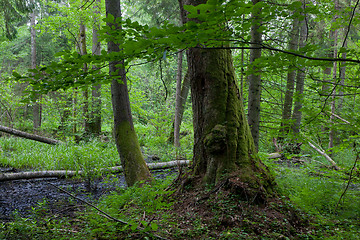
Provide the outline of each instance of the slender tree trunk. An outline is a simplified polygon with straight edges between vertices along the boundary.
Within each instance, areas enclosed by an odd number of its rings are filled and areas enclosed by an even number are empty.
[[[250,62],[251,66],[251,72],[252,72],[249,76],[249,84],[248,107],[248,121],[254,141],[257,150],[259,141],[260,114],[261,88],[261,68],[257,67],[255,61],[261,57],[261,48],[259,48],[260,44],[262,41],[262,33],[258,30],[260,30],[261,20],[260,16],[261,12],[261,8],[256,8],[259,10],[256,12],[252,12],[252,16],[251,39]],[[253,6],[263,0],[252,0]]]
[[[175,108],[174,127],[174,145],[176,148],[180,147],[180,136],[179,138],[180,132],[180,110],[182,103],[181,95],[181,91],[182,71],[183,53],[181,50],[178,54],[178,66],[177,70],[176,89],[176,95]]]
[[[127,86],[126,73],[124,67],[120,67],[118,66],[124,62],[116,61],[109,62],[109,75],[115,77],[112,81],[111,88],[112,100],[114,119],[114,132],[116,144],[124,171],[125,179],[128,185],[131,186],[139,181],[151,178],[149,170],[144,160],[136,134],[133,123]],[[106,15],[111,14],[116,19],[121,18],[120,0],[106,0]],[[108,52],[120,52],[119,45],[111,41],[108,44]],[[121,32],[121,24],[113,22],[115,23],[106,23],[110,28],[114,28]],[[116,77],[120,76],[121,83],[119,83]]]
[[[83,100],[82,107],[83,105],[84,129],[84,133],[85,137],[90,135],[90,130],[89,121],[90,123],[89,114],[89,95],[87,86],[83,91]],[[87,54],[86,37],[86,28],[83,22],[84,21],[81,21],[79,31],[79,49],[80,55],[85,55]],[[87,63],[84,63],[83,70],[85,74],[88,70],[88,68]]]
[[[180,100],[178,116],[179,117],[178,121],[180,125],[179,126],[179,130],[180,128],[184,112],[187,99],[190,87],[189,72],[187,71],[184,77],[181,89],[180,98]],[[175,120],[172,125],[172,128],[169,137],[168,142],[173,144],[174,142],[174,136]]]
[[[340,82],[339,97],[340,95],[338,106],[338,112],[340,116],[341,114],[344,101],[344,96],[343,87],[345,83],[346,71],[346,64],[340,62],[340,70],[339,74]],[[347,48],[348,44],[348,40],[346,35],[347,29],[346,27],[342,29],[344,41],[342,45],[344,45],[341,47]],[[351,0],[347,0],[346,3],[347,4],[350,9],[351,7]],[[345,59],[347,55],[346,52],[343,52],[341,57]]]
[[[245,183],[244,188],[247,189],[245,195],[254,197],[255,201],[262,200],[272,187],[272,178],[267,169],[257,156],[254,141],[251,135],[250,129],[246,119],[233,66],[231,51],[222,49],[210,49],[192,48],[188,50],[188,59],[194,120],[194,142],[193,175],[201,178],[202,183],[214,184],[220,181],[233,176],[238,180]],[[193,5],[201,4],[207,2],[204,0],[184,0],[181,4],[182,13],[186,14],[182,7],[182,4]]]
[[[329,141],[329,143],[328,147],[330,151],[331,153],[334,146],[334,137],[335,133],[334,124],[334,117],[336,105],[336,94],[337,74],[337,62],[333,62],[333,76],[334,86],[331,94],[332,94],[331,110],[330,121]],[[337,59],[337,53],[338,32],[336,28],[335,30],[333,30],[333,57]],[[339,8],[339,1],[335,0],[335,10],[336,12]],[[337,20],[338,16],[336,15],[335,14],[334,22]]]
[[[36,68],[36,60],[37,62],[36,55],[36,35],[35,24],[36,18],[35,9],[30,15],[31,35],[31,68],[34,69]],[[41,96],[39,95],[35,95],[38,97],[34,100],[33,105],[33,128],[34,128],[36,132],[41,126],[41,112],[42,108],[40,102],[39,104],[39,100],[41,100]]]
[[[295,82],[296,72],[293,68],[293,66],[289,66],[287,77],[286,91],[285,93],[283,109],[282,115],[282,119],[280,132],[280,136],[281,138],[285,137],[281,135],[287,135],[290,129],[291,124],[290,122],[292,110],[293,102],[293,97]],[[298,18],[293,20],[292,30],[291,30],[289,38],[289,50],[294,51],[298,49],[299,35],[299,20]]]
[[[95,136],[99,136],[101,132],[101,85],[99,84],[95,86],[94,86],[92,90],[92,102],[91,100],[92,105],[89,122],[89,129],[91,133]],[[101,44],[98,39],[98,31],[100,28],[100,6],[101,2],[100,0],[96,0],[94,7],[94,19],[92,37],[92,51],[93,55],[100,55],[101,49]]]
[[[302,112],[301,110],[303,105],[304,91],[304,84],[306,72],[306,69],[307,68],[303,67],[298,70],[297,69],[296,82],[295,98],[293,114],[292,116],[293,122],[292,128],[294,133],[297,134],[300,132],[300,128],[302,116]],[[300,49],[304,47],[306,42],[307,31],[307,27],[304,19],[300,24],[300,28],[299,47]]]
[[[339,77],[340,79],[339,100],[337,109],[339,114],[341,115],[343,105],[344,101],[344,92],[342,88],[343,87],[345,83],[346,71],[346,64],[344,63],[339,63],[341,67],[340,68]],[[346,58],[346,52],[344,52],[341,57],[344,59]],[[344,47],[347,48],[347,43],[346,41]]]

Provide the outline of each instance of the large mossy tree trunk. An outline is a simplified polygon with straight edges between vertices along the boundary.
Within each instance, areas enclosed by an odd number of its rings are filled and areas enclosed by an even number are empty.
[[[125,179],[128,186],[132,186],[137,182],[151,178],[150,172],[144,160],[140,147],[133,123],[127,86],[126,73],[124,67],[119,67],[124,63],[119,61],[113,61],[109,63],[109,73],[113,78],[111,86],[112,101],[114,118],[114,132],[116,144],[120,157],[122,166],[124,170]],[[120,33],[122,27],[116,21],[116,19],[121,17],[120,0],[106,0],[106,16],[110,14],[114,16],[115,20],[113,23],[106,23],[111,28],[117,29]],[[119,45],[110,41],[108,44],[108,52],[120,52]]]
[[[264,195],[259,193],[268,193],[272,190],[273,178],[266,167],[257,156],[257,152],[245,114],[236,79],[232,59],[232,55],[230,50],[220,49],[204,49],[200,48],[192,48],[188,50],[189,75],[191,84],[191,92],[193,108],[194,136],[194,148],[193,167],[192,174],[196,177],[200,177],[202,184],[215,184],[223,180],[234,177],[246,186],[246,190],[250,190],[254,195],[259,197]],[[184,0],[182,4],[195,5],[204,3],[207,1],[189,0]],[[183,14],[186,13],[182,8]]]

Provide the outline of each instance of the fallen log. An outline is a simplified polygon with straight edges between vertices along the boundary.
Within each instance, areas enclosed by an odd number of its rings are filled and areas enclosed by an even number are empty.
[[[77,171],[65,170],[55,170],[51,171],[38,171],[28,172],[6,173],[0,173],[0,181],[6,181],[26,179],[45,178],[62,178],[78,176],[83,176],[90,173],[95,171],[87,171],[81,170]],[[175,167],[185,166],[190,164],[190,160],[183,160],[179,161],[175,161],[156,163],[147,163],[149,169],[154,170],[159,169],[163,169]],[[122,172],[122,166],[114,166],[116,167],[106,168],[101,169],[98,171],[109,173],[117,173]]]
[[[271,159],[281,158],[282,156],[282,154],[278,152],[274,152],[276,153],[272,153],[268,154],[268,157],[266,158]]]
[[[54,145],[62,143],[62,142],[57,140],[33,134],[28,133],[14,129],[0,125],[0,131],[3,132],[16,136],[24,138],[41,142],[49,144]]]
[[[329,156],[324,152],[326,151],[322,151],[316,147],[310,142],[308,142],[309,145],[320,154],[326,158],[332,165],[332,166],[335,170],[339,170],[339,168],[334,160]]]

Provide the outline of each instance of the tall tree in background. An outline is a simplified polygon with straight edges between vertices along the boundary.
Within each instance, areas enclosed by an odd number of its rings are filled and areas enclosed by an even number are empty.
[[[305,81],[306,69],[304,66],[300,67],[297,71],[296,78],[296,85],[294,103],[294,107],[292,117],[293,124],[292,125],[292,129],[294,133],[294,134],[298,134],[300,132],[300,128],[302,116],[302,112],[301,110],[303,106],[304,88]],[[301,50],[306,44],[306,40],[308,32],[308,29],[306,24],[306,20],[305,19],[300,22],[299,50],[300,49]]]
[[[0,23],[2,23],[6,26],[1,26],[1,27],[5,32],[5,36],[10,40],[15,38],[17,33],[17,31],[14,25],[14,24],[22,18],[22,14],[27,13],[32,10],[30,9],[33,7],[29,3],[29,1],[21,0],[15,0],[11,1],[7,0],[0,0],[0,9],[2,21],[0,21]],[[33,1],[30,2],[33,3]]]
[[[180,94],[176,93],[175,114],[174,120],[172,126],[172,127],[169,138],[168,137],[168,142],[175,145],[175,138],[178,138],[178,143],[180,140],[180,128],[182,121],[186,103],[188,96],[190,88],[190,83],[188,70],[187,69],[185,76],[183,77],[182,84],[180,79],[180,83],[178,82],[180,85]],[[177,125],[177,130],[178,128],[179,133],[175,133],[175,125]],[[177,117],[178,118],[175,124],[175,117]],[[177,87],[176,91],[178,91],[178,84]],[[178,80],[178,76],[177,76],[177,82]]]
[[[255,5],[263,0],[252,0],[253,7],[252,18],[251,37],[251,41],[250,48],[251,46],[250,55],[251,73],[248,78],[249,82],[248,108],[248,121],[254,141],[256,149],[258,148],[259,142],[260,113],[261,89],[261,69],[257,65],[256,60],[261,57],[261,50],[262,34],[260,30],[261,20],[261,8]]]
[[[36,53],[36,31],[35,27],[36,23],[36,12],[35,8],[34,8],[30,15],[30,22],[31,42],[31,68],[34,69],[36,68],[36,60],[37,62]],[[33,103],[33,127],[35,131],[41,127],[41,116],[42,108],[41,103],[39,103],[40,98],[41,100],[41,95],[36,94],[36,98]],[[30,1],[34,4],[34,0]]]
[[[83,96],[83,104],[82,102],[83,109],[84,129],[84,134],[87,138],[90,134],[90,129],[89,122],[90,122],[89,115],[89,104],[88,87],[85,87],[82,92]],[[85,55],[87,54],[86,35],[86,27],[82,16],[80,20],[79,35],[79,51],[80,55]],[[88,70],[88,66],[87,63],[84,63],[83,67],[83,71],[85,75]],[[83,9],[80,10],[83,11]],[[83,8],[84,4],[82,7]]]
[[[284,98],[284,102],[282,115],[282,119],[280,131],[280,138],[282,138],[289,133],[290,127],[291,126],[290,122],[292,110],[293,102],[293,98],[295,83],[296,72],[295,68],[295,64],[293,61],[293,64],[288,66],[286,89]],[[299,23],[300,23],[298,18],[293,19],[292,29],[289,35],[289,43],[288,47],[290,51],[295,51],[298,49],[299,35]]]
[[[127,81],[125,68],[122,66],[125,61],[111,61],[109,64],[109,73],[111,77],[113,77],[111,88],[114,122],[114,132],[116,144],[120,157],[126,181],[129,186],[133,186],[136,182],[149,179],[151,176],[143,157],[133,123],[127,86]],[[117,19],[121,18],[120,0],[106,0],[106,16],[112,15],[116,20],[113,22],[108,22],[107,24],[110,28],[121,32],[121,26]],[[108,53],[121,51],[117,43],[110,41],[108,43]]]
[[[174,145],[176,148],[180,147],[180,107],[182,104],[181,95],[181,91],[182,71],[183,53],[181,50],[178,54],[178,64],[176,82],[176,94],[175,107],[174,126]]]
[[[89,130],[91,134],[95,136],[99,136],[101,131],[101,84],[98,84],[93,87],[92,91],[92,96],[91,103],[92,103],[90,115],[89,120]],[[100,55],[101,49],[101,44],[99,40],[98,39],[98,31],[100,28],[100,13],[101,15],[100,8],[101,0],[96,0],[94,4],[94,18],[92,32],[92,54],[95,55]],[[94,68],[96,69],[95,65]]]
[[[334,84],[332,87],[331,98],[332,100],[330,105],[331,105],[330,125],[329,138],[329,143],[328,147],[331,152],[334,145],[334,136],[335,132],[334,125],[334,121],[335,117],[334,117],[336,105],[336,95],[337,75],[337,67],[338,65],[336,61],[333,64],[333,72],[332,76]],[[330,34],[331,38],[330,38],[333,42],[333,58],[337,58],[338,53],[337,49],[338,41],[338,31],[339,30],[335,29],[333,31],[332,29]],[[340,1],[336,0],[334,2],[335,11],[339,11],[339,2]],[[338,13],[336,13],[334,17],[333,22],[337,22],[336,21],[338,17]]]
[[[232,55],[230,50],[220,49],[204,49],[200,47],[188,49],[188,57],[189,74],[191,85],[191,92],[193,108],[194,138],[193,175],[199,177],[202,183],[214,184],[228,177],[234,177],[238,180],[245,183],[244,187],[246,193],[260,201],[272,186],[272,178],[266,167],[257,156],[256,148],[246,118],[235,75],[232,59]],[[180,7],[183,15],[187,16],[183,7],[185,4],[196,6],[207,2],[204,0],[181,0]],[[196,21],[198,20],[189,19],[182,17],[186,21]]]

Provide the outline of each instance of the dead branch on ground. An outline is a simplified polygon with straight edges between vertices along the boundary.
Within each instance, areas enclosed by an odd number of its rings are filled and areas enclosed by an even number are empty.
[[[39,171],[27,172],[5,173],[0,173],[0,181],[7,181],[24,179],[47,178],[62,178],[78,176],[83,176],[90,173],[94,173],[96,171],[91,171],[81,170],[77,171],[65,170],[54,170],[52,171]],[[179,161],[175,161],[156,163],[147,163],[149,169],[153,170],[170,168],[180,166],[184,166],[189,165],[190,161],[188,160],[183,160]],[[123,170],[121,166],[115,166],[115,167],[99,169],[99,172],[116,173],[122,172]]]

